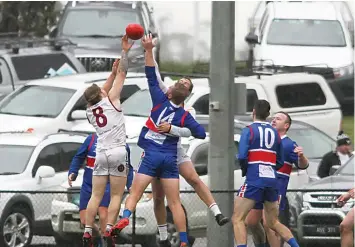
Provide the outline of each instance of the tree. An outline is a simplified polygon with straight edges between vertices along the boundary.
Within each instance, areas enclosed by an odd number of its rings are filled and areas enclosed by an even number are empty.
[[[12,32],[17,33],[21,36],[31,36],[42,37],[47,34],[50,27],[56,24],[57,18],[59,12],[55,10],[55,1],[11,1],[2,1],[0,4],[0,33],[5,33]]]

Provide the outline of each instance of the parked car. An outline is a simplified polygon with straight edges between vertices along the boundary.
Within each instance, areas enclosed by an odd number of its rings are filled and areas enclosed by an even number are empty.
[[[271,114],[281,111],[288,112],[293,119],[306,122],[318,128],[334,138],[337,136],[341,123],[342,115],[339,104],[323,77],[314,74],[298,73],[266,75],[243,77],[236,77],[235,83],[245,84],[247,89],[246,96],[246,112],[251,114],[254,103],[257,99],[264,99],[270,101],[271,110]],[[150,113],[152,106],[150,94],[148,89],[144,88],[136,93],[129,99],[122,104],[125,113],[125,117],[129,132],[140,131]],[[196,111],[197,116],[202,115],[208,115],[210,106],[209,104],[210,90],[207,77],[202,79],[193,79],[194,88],[191,94],[185,101],[185,105],[188,107],[192,106]],[[171,85],[175,83],[170,81],[166,78],[166,84]],[[141,102],[138,106],[136,102]]]
[[[351,199],[342,207],[337,205],[336,200],[350,189],[354,187],[354,156],[347,163],[343,165],[331,176],[327,177],[306,185],[303,187],[306,191],[298,193],[296,200],[294,200],[298,207],[299,213],[297,220],[297,235],[299,240],[302,244],[302,246],[312,246],[317,242],[322,242],[327,241],[327,243],[332,244],[340,243],[340,224],[341,222],[352,207],[354,207],[355,200]]]
[[[94,73],[89,73],[49,78],[50,79],[35,80],[26,84],[9,95],[0,102],[0,131],[13,131],[18,130],[22,131],[30,128],[49,133],[54,133],[61,129],[69,129],[77,124],[81,122],[87,122],[86,112],[85,112],[87,104],[83,96],[85,89],[94,83],[100,86],[104,84],[110,73],[108,72],[98,72]],[[129,73],[126,79],[121,95],[121,101],[123,102],[135,92],[139,90],[141,86],[146,84],[145,75],[138,73]]]
[[[294,169],[291,174],[289,188],[294,189],[300,188],[303,184],[316,178],[317,167],[324,152],[327,152],[335,147],[335,141],[325,134],[312,126],[302,122],[294,121],[289,131],[288,135],[305,148],[305,154],[310,158],[310,167],[307,171]],[[78,205],[64,196],[59,196],[53,200],[52,207],[52,221],[53,229],[64,238],[69,234],[82,234],[82,229],[79,228],[80,223],[78,211]],[[205,205],[195,193],[182,193],[185,191],[193,191],[193,188],[180,176],[181,200],[186,213],[189,230],[192,235],[197,234],[204,235],[207,227],[207,216],[208,211]],[[153,214],[153,205],[151,193],[146,192],[137,205],[136,213],[135,238],[136,243],[141,243],[145,246],[154,246],[157,224]],[[201,179],[208,185],[208,161],[209,139],[208,136],[205,140],[201,140],[192,138],[182,138],[182,144],[190,156]],[[131,158],[132,164],[137,170],[142,150],[137,145],[137,137],[127,139],[131,149]],[[169,239],[174,247],[179,247],[178,234],[172,222],[172,216],[168,208]],[[249,121],[241,121],[235,118],[234,138],[236,147],[235,152],[238,153],[238,145],[242,128],[249,124]],[[245,179],[241,177],[240,166],[236,163],[234,175],[234,188],[239,189]],[[95,130],[87,123],[72,129],[77,132],[92,134]],[[293,205],[290,202],[290,224],[295,224],[295,219],[298,215],[294,215]],[[132,221],[131,223],[124,231],[125,235],[131,236],[133,230]],[[208,129],[208,119],[201,119],[200,123]],[[79,179],[75,189],[79,192],[82,177]],[[64,191],[68,189],[67,183],[62,184]],[[124,199],[121,207],[124,208]],[[122,209],[119,215],[122,216]],[[147,188],[148,192],[152,188]]]
[[[318,73],[325,77],[341,105],[354,107],[354,29],[353,18],[346,3],[322,2],[308,2],[304,1],[292,2],[277,2],[269,1],[266,5],[263,14],[259,23],[252,32],[247,35],[246,40],[249,44],[253,46],[253,59],[256,61],[263,61],[264,64],[275,65],[285,69],[302,66],[308,67],[318,71]]]
[[[0,246],[9,247],[26,247],[30,246],[33,235],[52,236],[53,233],[51,225],[51,203],[55,195],[52,193],[44,193],[43,191],[54,190],[67,179],[68,164],[70,164],[71,159],[85,139],[84,135],[74,134],[56,134],[48,135],[41,133],[30,132],[16,133],[7,132],[9,133],[0,133],[0,152],[2,163],[0,170],[0,187],[1,191],[0,204]]]
[[[91,1],[69,1],[66,5],[59,21],[57,25],[51,28],[49,37],[54,38],[63,38],[68,39],[77,45],[74,51],[75,55],[85,67],[87,71],[110,71],[114,60],[121,54],[121,38],[125,33],[126,26],[131,23],[137,23],[143,26],[144,30],[151,33],[156,37],[159,37],[159,31],[156,25],[152,8],[148,6],[147,2],[137,1],[139,2],[129,1],[103,1],[97,2]],[[144,50],[140,42],[136,41],[129,54],[130,71],[144,69]],[[159,61],[159,46],[155,54]]]
[[[9,49],[5,49],[2,42],[7,42],[0,39],[1,44],[0,57],[0,99],[31,80],[40,79],[72,74],[85,73],[86,71],[84,67],[69,50],[62,50],[62,46],[58,43],[45,45],[43,40],[30,40],[26,41],[20,40],[9,41]],[[27,47],[30,42],[35,47]],[[18,42],[22,45],[18,46],[17,42]],[[50,43],[50,41],[46,41],[45,42]]]

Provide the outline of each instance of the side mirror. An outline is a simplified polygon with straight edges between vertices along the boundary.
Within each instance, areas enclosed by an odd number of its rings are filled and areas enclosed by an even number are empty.
[[[49,37],[52,38],[56,37],[57,36],[58,28],[57,26],[52,26],[49,30]]]
[[[208,171],[207,165],[205,164],[195,164],[195,169],[197,173],[199,176],[206,175],[207,175]]]
[[[47,166],[40,166],[37,171],[36,174],[37,183],[39,184],[43,178],[47,178],[54,177],[55,175],[55,171],[53,167]]]
[[[332,166],[329,173],[331,173],[328,175],[332,175],[341,167],[339,165],[336,165]]]
[[[70,116],[70,119],[73,120],[86,120],[87,118],[86,111],[84,110],[76,110],[72,112]]]
[[[245,41],[249,44],[259,44],[259,40],[257,35],[253,33],[249,33],[245,38]]]

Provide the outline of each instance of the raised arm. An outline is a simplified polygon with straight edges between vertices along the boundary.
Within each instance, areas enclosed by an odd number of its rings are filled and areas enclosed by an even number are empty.
[[[134,43],[130,44],[128,41],[128,38],[126,34],[122,39],[122,49],[121,59],[119,63],[113,85],[111,89],[108,94],[109,99],[114,103],[117,108],[120,104],[120,96],[126,76],[128,68],[128,53],[133,44]]]
[[[153,106],[155,106],[161,103],[166,100],[167,100],[167,96],[165,94],[159,86],[159,83],[157,77],[156,70],[154,62],[153,54],[153,50],[154,46],[153,41],[151,34],[145,36],[142,40],[142,44],[145,50],[145,71],[152,100],[153,104]]]
[[[303,148],[299,146],[298,146],[296,142],[294,142],[293,145],[294,150],[292,150],[291,155],[291,159],[293,163],[294,164],[295,164],[298,169],[302,169],[303,170],[308,168],[309,164],[309,162],[307,158],[304,154],[303,152]]]
[[[112,71],[110,75],[107,79],[105,83],[102,87],[103,90],[108,94],[112,87],[116,76],[118,65],[120,61],[120,59],[116,59],[114,63],[113,62]]]
[[[156,74],[157,80],[159,84],[160,89],[166,94],[168,90],[169,89],[165,86],[160,74],[159,70],[159,66],[154,56],[154,50],[152,54],[153,55],[153,59],[155,68],[155,72]],[[156,49],[155,46],[153,50]],[[154,40],[153,43],[154,45]]]

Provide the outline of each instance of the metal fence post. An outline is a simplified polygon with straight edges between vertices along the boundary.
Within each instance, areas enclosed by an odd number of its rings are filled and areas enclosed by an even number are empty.
[[[135,209],[132,215],[132,247],[135,247],[135,238],[136,222],[136,212]]]

